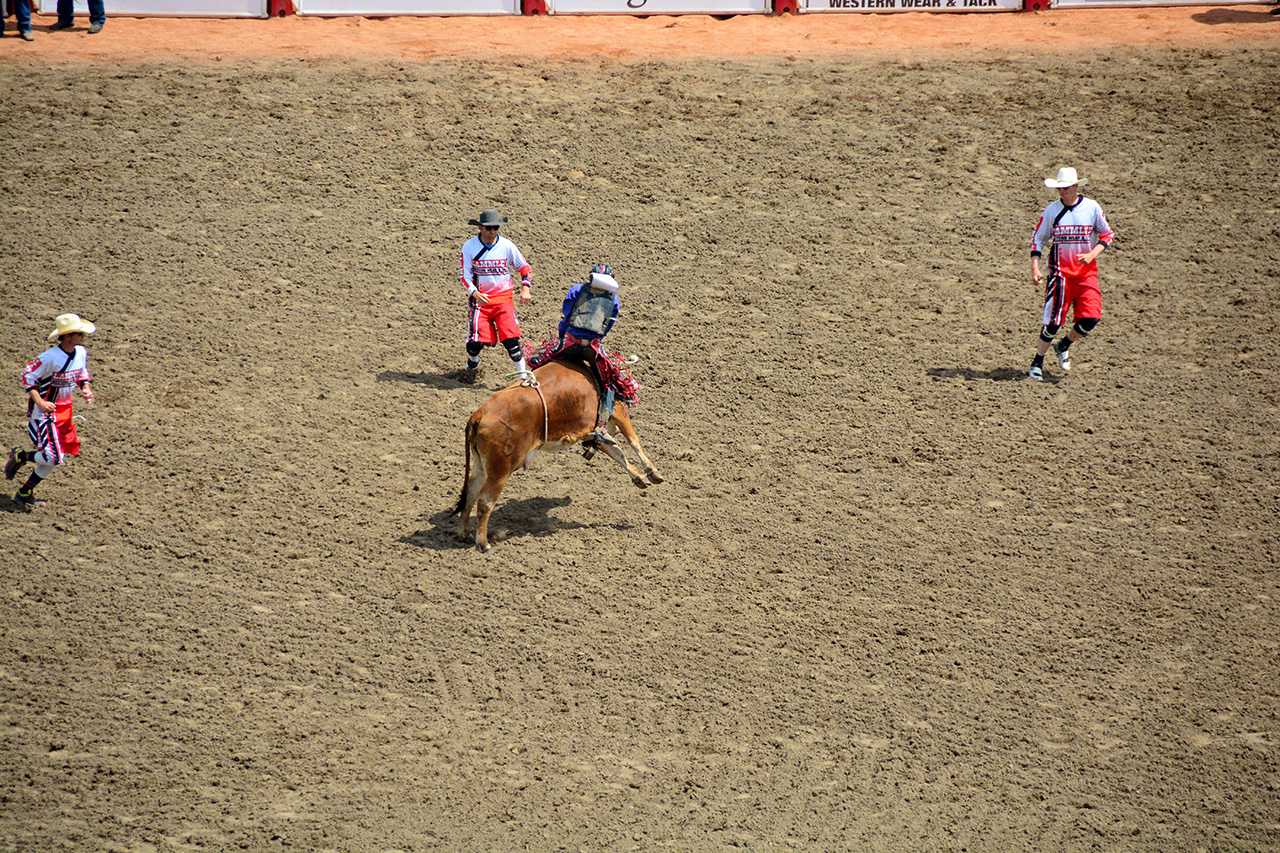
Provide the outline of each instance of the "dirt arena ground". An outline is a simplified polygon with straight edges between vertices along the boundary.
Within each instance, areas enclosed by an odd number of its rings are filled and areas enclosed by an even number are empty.
[[[1244,6],[1000,15],[201,21],[111,19],[102,34],[36,32],[36,41],[0,40],[0,283],[3,444],[25,441],[18,373],[65,310],[90,318],[98,406],[80,407],[85,451],[39,487],[50,507],[24,514],[0,494],[0,851],[130,851],[1260,851],[1280,849],[1280,355],[1280,16]],[[485,352],[486,384],[467,388],[446,376],[462,362],[463,304],[453,268],[471,216],[497,206],[535,268],[536,302],[520,313],[530,341],[553,329],[563,291],[599,260],[615,266],[625,310],[610,343],[640,357],[637,429],[668,482],[640,492],[610,462],[554,453],[513,478],[493,518],[491,556],[457,543],[450,511],[462,479],[462,424],[503,378],[505,356]],[[1025,379],[1039,321],[1026,240],[1051,193],[1040,182],[1062,164],[1078,165],[1118,234],[1101,260],[1105,321],[1043,385]]]

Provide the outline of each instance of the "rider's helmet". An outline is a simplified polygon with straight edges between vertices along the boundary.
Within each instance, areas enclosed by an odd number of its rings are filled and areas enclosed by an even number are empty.
[[[591,288],[600,291],[606,291],[616,294],[618,291],[618,283],[613,277],[611,265],[601,263],[593,267],[589,276],[589,284]]]

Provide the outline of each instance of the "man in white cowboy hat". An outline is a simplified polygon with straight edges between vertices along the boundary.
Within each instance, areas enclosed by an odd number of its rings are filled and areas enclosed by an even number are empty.
[[[1080,195],[1079,187],[1086,183],[1072,167],[1061,167],[1055,178],[1045,178],[1044,186],[1058,190],[1059,198],[1047,206],[1035,228],[1031,242],[1032,277],[1035,286],[1045,288],[1042,321],[1036,353],[1027,374],[1032,380],[1043,381],[1043,360],[1052,344],[1062,370],[1069,371],[1071,366],[1069,350],[1071,344],[1090,333],[1101,318],[1101,296],[1098,280],[1096,259],[1113,241],[1113,233],[1099,203]],[[1067,323],[1068,311],[1074,316],[1074,324],[1057,344],[1053,344],[1055,334]],[[1047,280],[1042,277],[1040,263],[1043,251],[1050,244]]]
[[[57,344],[26,365],[21,376],[26,395],[29,420],[28,431],[35,450],[23,451],[16,446],[11,449],[4,470],[6,479],[13,480],[19,469],[28,462],[35,463],[34,471],[15,496],[14,502],[25,508],[45,506],[45,501],[36,499],[33,493],[35,486],[48,477],[67,455],[78,455],[80,446],[72,414],[72,391],[78,386],[86,404],[92,406],[94,397],[87,362],[86,339],[96,331],[94,324],[82,320],[77,314],[60,314],[55,320],[55,327],[48,337]]]
[[[524,354],[520,329],[514,306],[513,272],[520,276],[520,304],[531,303],[531,267],[514,243],[499,233],[499,229],[509,221],[492,208],[481,212],[478,219],[469,220],[469,224],[477,227],[478,233],[463,245],[460,256],[460,281],[468,296],[468,319],[466,345],[467,359],[466,367],[456,375],[463,382],[474,382],[478,373],[480,354],[483,348],[501,342],[508,353],[518,374],[528,373]]]

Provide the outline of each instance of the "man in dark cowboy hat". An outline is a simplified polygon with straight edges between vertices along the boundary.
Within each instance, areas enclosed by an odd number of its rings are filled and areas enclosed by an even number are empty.
[[[468,294],[467,363],[459,378],[465,382],[474,382],[478,372],[480,354],[483,348],[501,342],[506,349],[519,375],[528,372],[523,349],[519,324],[515,314],[513,272],[520,276],[519,302],[523,305],[531,302],[531,267],[514,243],[498,233],[508,220],[489,208],[468,223],[478,228],[478,233],[463,245],[460,256],[460,282]]]

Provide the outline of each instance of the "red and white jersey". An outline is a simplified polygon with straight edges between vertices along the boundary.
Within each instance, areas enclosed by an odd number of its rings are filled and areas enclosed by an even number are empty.
[[[43,399],[53,402],[60,408],[71,406],[73,390],[80,384],[91,380],[87,364],[87,348],[78,345],[70,355],[59,346],[55,346],[38,356],[23,369],[22,382],[25,393],[34,387]],[[29,412],[35,405],[28,400]]]
[[[530,276],[531,267],[514,243],[501,235],[492,246],[486,246],[477,235],[469,239],[462,248],[460,256],[460,281],[465,290],[474,287],[488,296],[499,296],[510,293],[513,289],[513,271],[525,280]]]
[[[1049,260],[1049,273],[1060,272],[1066,276],[1078,277],[1096,269],[1096,262],[1083,264],[1077,259],[1099,244],[1110,246],[1113,238],[1113,233],[1099,204],[1091,199],[1080,196],[1073,207],[1067,208],[1060,199],[1053,201],[1044,211],[1033,233],[1031,244],[1032,255],[1041,254],[1047,244],[1052,243]]]

